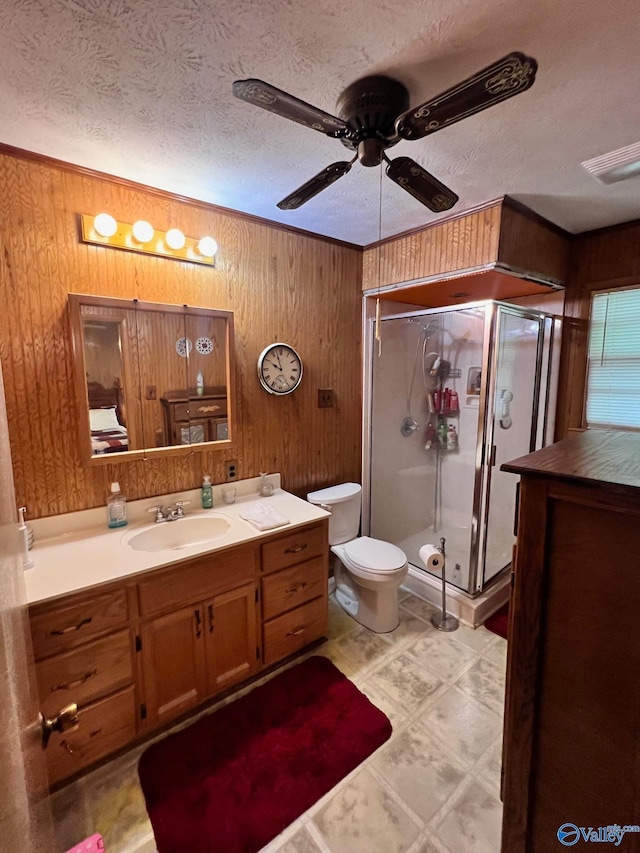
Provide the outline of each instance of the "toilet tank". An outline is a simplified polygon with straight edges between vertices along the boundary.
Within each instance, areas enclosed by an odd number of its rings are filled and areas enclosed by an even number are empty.
[[[355,539],[358,535],[360,522],[362,486],[355,483],[346,483],[309,493],[306,498],[310,503],[323,506],[331,510],[331,515],[329,522],[329,545],[337,545]]]

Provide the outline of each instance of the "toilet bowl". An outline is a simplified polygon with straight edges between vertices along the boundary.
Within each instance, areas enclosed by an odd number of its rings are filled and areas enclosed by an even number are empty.
[[[335,597],[342,608],[360,623],[376,633],[383,633],[394,630],[399,623],[398,604],[398,589],[408,572],[407,558],[403,551],[393,544],[366,536],[357,537],[360,521],[361,499],[361,486],[352,482],[309,493],[306,498],[310,503],[322,506],[331,512],[329,523],[329,543],[336,558],[334,572],[336,586]]]

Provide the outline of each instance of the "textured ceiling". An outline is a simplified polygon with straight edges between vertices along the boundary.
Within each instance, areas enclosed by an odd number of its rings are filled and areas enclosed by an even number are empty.
[[[374,168],[355,165],[350,173],[296,211],[280,212],[275,204],[331,162],[346,158],[340,142],[233,98],[230,85],[237,78],[258,77],[333,114],[340,90],[357,78],[376,72],[398,77],[408,88],[414,106],[515,49],[536,58],[540,67],[533,89],[417,142],[399,142],[389,156],[411,156],[461,196],[452,214],[508,194],[557,224],[575,233],[640,217],[640,178],[605,187],[581,169],[580,162],[640,140],[640,17],[637,0],[525,0],[407,0],[400,2],[365,0],[161,0],[3,0],[0,33],[0,142],[332,237],[363,244],[443,218],[432,213]]]

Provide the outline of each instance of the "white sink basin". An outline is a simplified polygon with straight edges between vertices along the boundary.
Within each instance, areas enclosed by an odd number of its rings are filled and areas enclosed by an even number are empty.
[[[153,525],[131,536],[127,536],[124,544],[136,551],[153,552],[184,549],[196,546],[205,546],[209,543],[225,535],[231,526],[232,522],[223,516],[213,515],[189,517]]]

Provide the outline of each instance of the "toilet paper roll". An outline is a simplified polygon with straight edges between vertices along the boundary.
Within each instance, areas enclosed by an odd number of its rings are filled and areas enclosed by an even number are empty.
[[[438,548],[430,544],[424,544],[419,551],[419,557],[425,565],[427,570],[438,573],[442,571],[444,564],[444,556]]]

